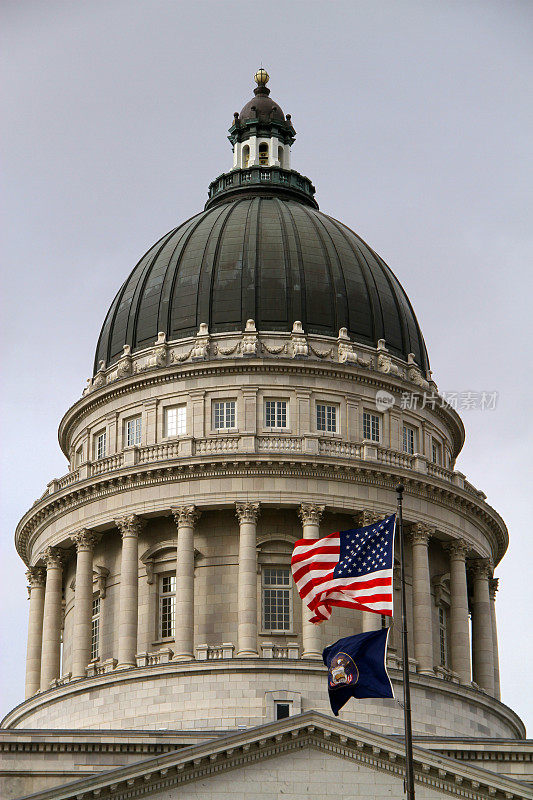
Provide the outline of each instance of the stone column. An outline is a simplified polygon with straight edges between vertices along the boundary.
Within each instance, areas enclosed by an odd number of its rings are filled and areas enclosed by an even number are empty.
[[[469,615],[466,571],[466,556],[468,548],[465,542],[460,539],[447,544],[450,562],[450,645],[452,670],[459,675],[462,682],[468,685],[471,681]]]
[[[239,542],[238,597],[238,657],[257,657],[257,567],[256,526],[260,507],[260,503],[236,503],[236,514],[239,520],[240,531]]]
[[[473,676],[474,680],[479,686],[490,694],[494,694],[494,660],[491,609],[491,604],[489,592],[489,582],[491,575],[491,563],[486,559],[477,559],[473,564],[473,594],[472,617],[472,646]]]
[[[362,632],[368,632],[381,629],[381,615],[372,612],[362,611]],[[367,510],[363,510],[360,515],[360,523],[362,527],[365,527],[373,524],[383,519],[386,515],[379,512],[375,512]]]
[[[410,533],[412,549],[412,597],[414,654],[417,661],[419,673],[434,675],[433,662],[432,615],[431,592],[428,555],[428,549],[430,534],[426,527],[417,522]]]
[[[321,660],[323,647],[322,644],[322,631],[320,625],[309,622],[311,613],[304,600],[302,602],[302,639],[303,647],[302,658]],[[325,506],[314,504],[302,504],[299,509],[299,515],[302,522],[303,534],[303,539],[316,539],[320,538],[320,532],[319,528],[320,522]]]
[[[499,701],[501,697],[500,684],[499,659],[496,613],[495,602],[499,579],[495,578],[489,579],[489,592],[491,603],[491,615],[492,629],[493,649],[494,671],[494,695]]]
[[[99,537],[84,528],[71,536],[77,551],[73,632],[72,659],[72,678],[80,678],[86,676],[86,668],[91,658],[91,631],[93,588],[93,549]]]
[[[62,572],[64,560],[64,553],[58,548],[50,547],[45,550],[43,557],[46,567],[46,582],[44,602],[40,689],[44,691],[50,688],[50,682],[60,677],[60,651],[62,608]]]
[[[25,695],[26,699],[35,694],[40,689],[41,660],[44,602],[45,594],[46,572],[42,567],[30,567],[26,573],[30,601],[28,631],[27,653],[26,660],[26,676]]]
[[[115,523],[122,536],[122,547],[119,594],[118,640],[117,669],[136,666],[138,615],[138,537],[144,523],[142,519],[135,515],[129,515],[115,519]]]
[[[175,605],[175,647],[174,660],[181,661],[194,659],[194,526],[200,515],[194,505],[188,505],[171,509],[178,528],[177,539],[176,588]]]

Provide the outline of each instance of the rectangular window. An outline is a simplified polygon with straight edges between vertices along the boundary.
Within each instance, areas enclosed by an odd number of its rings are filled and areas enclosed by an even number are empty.
[[[95,459],[101,459],[106,457],[106,431],[103,431],[95,435]]]
[[[265,427],[270,428],[287,428],[287,411],[288,401],[267,400],[265,406]]]
[[[159,636],[161,639],[172,638],[175,636],[175,606],[176,576],[163,576],[160,578],[159,591]]]
[[[440,662],[441,666],[446,667],[448,666],[447,630],[447,613],[446,608],[439,606],[438,613],[439,611],[439,635],[440,657]]]
[[[142,425],[142,419],[140,416],[126,421],[126,446],[141,445]]]
[[[276,720],[279,720],[287,718],[290,716],[290,704],[288,703],[276,702],[275,704],[276,716]]]
[[[291,622],[292,612],[291,602],[292,598],[292,587],[289,569],[268,567],[263,569],[262,576],[262,596],[263,630],[277,632],[290,631],[292,626]]]
[[[333,405],[319,404],[317,402],[316,411],[316,422],[318,431],[332,432],[333,433],[337,432],[337,406]]]
[[[404,424],[403,429],[403,451],[411,455],[415,453],[416,447],[416,430],[412,427]]]
[[[432,439],[432,462],[438,465],[442,465],[442,452],[441,445],[434,439]]]
[[[186,406],[183,405],[167,408],[165,414],[165,436],[169,437],[186,435]]]
[[[236,427],[236,401],[217,401],[213,403],[213,426],[215,430],[232,429]]]
[[[96,660],[99,656],[100,621],[100,598],[98,597],[93,598],[92,608],[91,631],[91,660]]]
[[[380,442],[380,416],[368,412],[363,412],[363,438],[375,442]]]
[[[75,452],[75,467],[79,467],[81,465],[83,457],[83,446],[80,446]]]

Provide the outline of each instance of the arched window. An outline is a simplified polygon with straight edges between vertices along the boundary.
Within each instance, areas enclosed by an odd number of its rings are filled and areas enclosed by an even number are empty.
[[[278,150],[278,159],[280,167],[283,168],[284,166],[283,160],[284,152],[283,147],[279,145]]]
[[[249,163],[250,149],[248,145],[245,145],[242,149],[242,165],[245,170],[247,168]]]
[[[260,165],[268,165],[269,156],[268,151],[268,144],[262,142],[259,146],[259,161]]]

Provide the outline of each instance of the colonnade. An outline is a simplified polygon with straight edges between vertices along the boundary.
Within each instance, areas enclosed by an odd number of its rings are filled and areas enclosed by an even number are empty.
[[[468,547],[460,539],[446,545],[449,558],[450,615],[448,633],[451,669],[465,685],[473,679],[482,689],[499,698],[499,678],[495,602],[498,581],[492,577],[491,563],[485,559],[467,560]],[[49,688],[51,681],[60,677],[60,644],[63,607],[62,592],[62,574],[67,550],[50,546],[42,555],[43,564],[28,569],[30,604],[26,675],[26,697]],[[236,503],[235,509],[239,524],[238,602],[237,657],[258,657],[257,560],[257,522],[260,512],[259,502]],[[193,504],[171,508],[177,528],[176,551],[176,588],[174,661],[186,661],[194,658],[194,527],[201,513]],[[116,518],[115,524],[122,537],[119,595],[117,669],[129,668],[136,665],[138,614],[138,579],[139,563],[138,540],[144,521],[135,514]],[[420,674],[434,675],[432,592],[428,553],[431,531],[425,525],[415,524],[408,531],[411,547],[412,585],[412,651]],[[91,653],[91,623],[93,592],[93,549],[99,538],[95,533],[84,529],[71,536],[76,553],[75,597],[72,636],[72,678],[84,678]],[[308,623],[308,608],[302,605],[302,659],[321,659],[323,627]],[[303,538],[314,539],[320,537],[320,521],[325,507],[321,505],[305,503],[298,506]],[[371,630],[381,623],[378,615],[368,613],[363,615],[362,630]],[[472,638],[470,634],[469,602],[467,586],[467,568],[472,573]],[[362,524],[371,524],[378,515],[363,511]]]

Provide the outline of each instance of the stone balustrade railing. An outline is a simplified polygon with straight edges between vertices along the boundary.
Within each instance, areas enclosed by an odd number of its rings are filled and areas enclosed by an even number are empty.
[[[155,652],[145,652],[137,653],[135,657],[137,667],[142,667],[151,666],[168,663],[172,662],[173,651],[167,647]]]
[[[286,645],[277,645],[271,642],[263,642],[261,645],[261,653],[263,658],[271,659],[274,658],[295,660],[299,658],[299,647],[298,643],[289,643]]]
[[[224,643],[217,646],[210,646],[206,644],[198,645],[196,648],[196,658],[198,661],[231,659],[234,657],[234,651],[235,647],[233,643]]]
[[[435,464],[419,454],[412,455],[367,442],[355,443],[334,439],[276,434],[259,436],[234,434],[225,436],[215,436],[196,439],[189,438],[155,445],[129,447],[124,451],[93,462],[87,462],[61,478],[52,480],[40,500],[80,481],[137,465],[145,465],[203,455],[280,453],[311,454],[340,460],[373,462],[378,464],[411,470],[459,487],[478,499],[484,500],[486,496],[466,480],[464,475]]]

